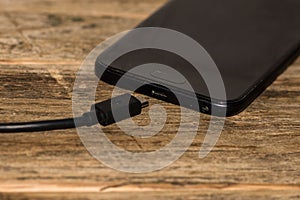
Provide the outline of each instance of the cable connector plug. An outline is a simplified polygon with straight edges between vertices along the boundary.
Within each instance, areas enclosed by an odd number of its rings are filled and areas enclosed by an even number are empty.
[[[136,97],[129,94],[124,94],[102,102],[96,104],[92,106],[91,111],[95,111],[99,123],[103,126],[107,126],[115,123],[141,114],[143,108],[149,106],[149,102],[140,97]],[[115,112],[112,112],[114,108]],[[115,116],[112,114],[115,113]]]

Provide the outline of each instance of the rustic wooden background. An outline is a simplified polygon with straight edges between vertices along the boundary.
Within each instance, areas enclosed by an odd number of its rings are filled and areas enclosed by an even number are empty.
[[[208,124],[209,116],[202,116],[199,133],[193,144],[185,154],[172,165],[160,171],[146,174],[129,174],[116,171],[106,167],[91,157],[81,143],[75,130],[67,130],[36,133],[5,134],[0,136],[0,199],[119,199],[139,198],[148,199],[210,199],[300,199],[300,60],[298,59],[277,81],[244,112],[237,116],[228,118],[221,137],[213,151],[204,159],[198,159],[198,152]],[[45,1],[35,0],[0,0],[0,121],[3,122],[53,119],[72,116],[71,103],[72,87],[76,72],[85,56],[100,42],[116,33],[134,27],[167,0],[62,0],[49,0]],[[148,141],[136,139],[125,135],[114,125],[103,129],[115,144],[132,151],[148,151],[158,149],[170,141],[177,129],[179,121],[179,107],[149,98],[151,104],[159,103],[165,106],[169,116],[167,124],[159,135]],[[99,100],[109,98],[111,86],[101,83],[100,87],[104,93],[98,97]],[[148,117],[146,112],[135,119],[138,123],[147,123],[143,119]]]

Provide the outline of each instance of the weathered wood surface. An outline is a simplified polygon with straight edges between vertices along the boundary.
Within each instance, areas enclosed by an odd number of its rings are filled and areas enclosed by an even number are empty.
[[[203,115],[199,133],[193,144],[185,154],[172,165],[160,171],[146,174],[128,174],[109,169],[90,156],[81,143],[75,130],[56,131],[39,133],[27,133],[0,135],[0,199],[119,199],[139,198],[148,199],[160,198],[165,199],[284,199],[300,199],[300,60],[298,59],[277,81],[244,112],[237,116],[227,119],[223,132],[214,150],[204,159],[198,159],[198,152],[207,127],[209,118]],[[0,0],[0,121],[5,122],[50,119],[72,116],[71,95],[75,74],[80,64],[89,51],[106,38],[123,30],[132,28],[154,10],[166,1],[160,0],[151,1],[131,0],[102,0],[78,1],[74,0],[56,1],[19,0],[11,1]],[[149,98],[151,104],[159,103],[165,106],[172,117],[168,121],[161,134],[150,140],[140,140],[124,135],[115,125],[103,129],[115,144],[132,151],[149,151],[163,146],[170,141],[179,122],[179,107]],[[101,82],[102,94],[98,100],[109,98],[112,87]],[[134,118],[138,123],[142,123],[147,114]]]

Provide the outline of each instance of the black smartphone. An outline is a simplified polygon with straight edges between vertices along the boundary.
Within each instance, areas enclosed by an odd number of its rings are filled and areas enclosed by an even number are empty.
[[[172,0],[165,5],[144,21],[137,27],[160,27],[175,30],[185,34],[197,41],[209,54],[216,64],[224,82],[226,93],[226,98],[212,100],[209,96],[201,75],[197,76],[189,62],[167,51],[151,49],[145,49],[133,51],[121,56],[108,66],[105,67],[99,58],[96,63],[96,74],[104,73],[100,78],[105,82],[115,85],[120,78],[128,71],[137,65],[148,63],[161,63],[180,70],[183,75],[188,77],[195,92],[199,103],[199,110],[204,113],[211,114],[212,107],[219,109],[226,109],[226,116],[232,116],[241,112],[252,102],[298,57],[300,50],[300,0],[253,0],[249,1],[233,0]],[[129,81],[149,83],[138,89],[138,92],[169,102],[178,104],[177,99],[166,85],[151,82],[144,77],[134,76],[129,76]],[[187,91],[181,91],[183,98],[190,98]],[[149,73],[155,73],[156,68],[149,66]]]

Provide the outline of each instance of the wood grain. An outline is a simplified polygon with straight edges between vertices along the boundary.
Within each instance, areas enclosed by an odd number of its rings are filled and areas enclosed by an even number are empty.
[[[180,159],[170,166],[160,171],[144,174],[127,174],[110,169],[91,157],[82,144],[75,130],[66,130],[36,133],[0,135],[0,199],[127,199],[132,198],[157,199],[300,199],[300,86],[300,59],[298,59],[279,79],[245,111],[237,116],[228,118],[222,134],[215,148],[205,159],[198,159],[198,153],[208,126],[209,117],[201,114],[199,133],[192,145]],[[133,27],[154,10],[166,1],[160,0],[149,1],[133,0],[98,0],[80,1],[76,0],[54,1],[20,0],[8,1],[0,0],[0,121],[4,122],[52,119],[72,116],[72,88],[79,65],[90,50],[106,38],[116,33]],[[173,138],[180,121],[179,107],[153,99],[149,99],[151,104],[162,104],[167,110],[169,115],[167,124],[159,135],[149,140],[137,139],[126,135],[115,125],[105,128],[105,133],[116,145],[131,151],[139,152],[156,150],[165,145]],[[101,94],[96,97],[101,100],[109,98],[113,87],[104,83],[100,83]],[[150,120],[146,111],[134,119],[138,123],[146,123]]]

